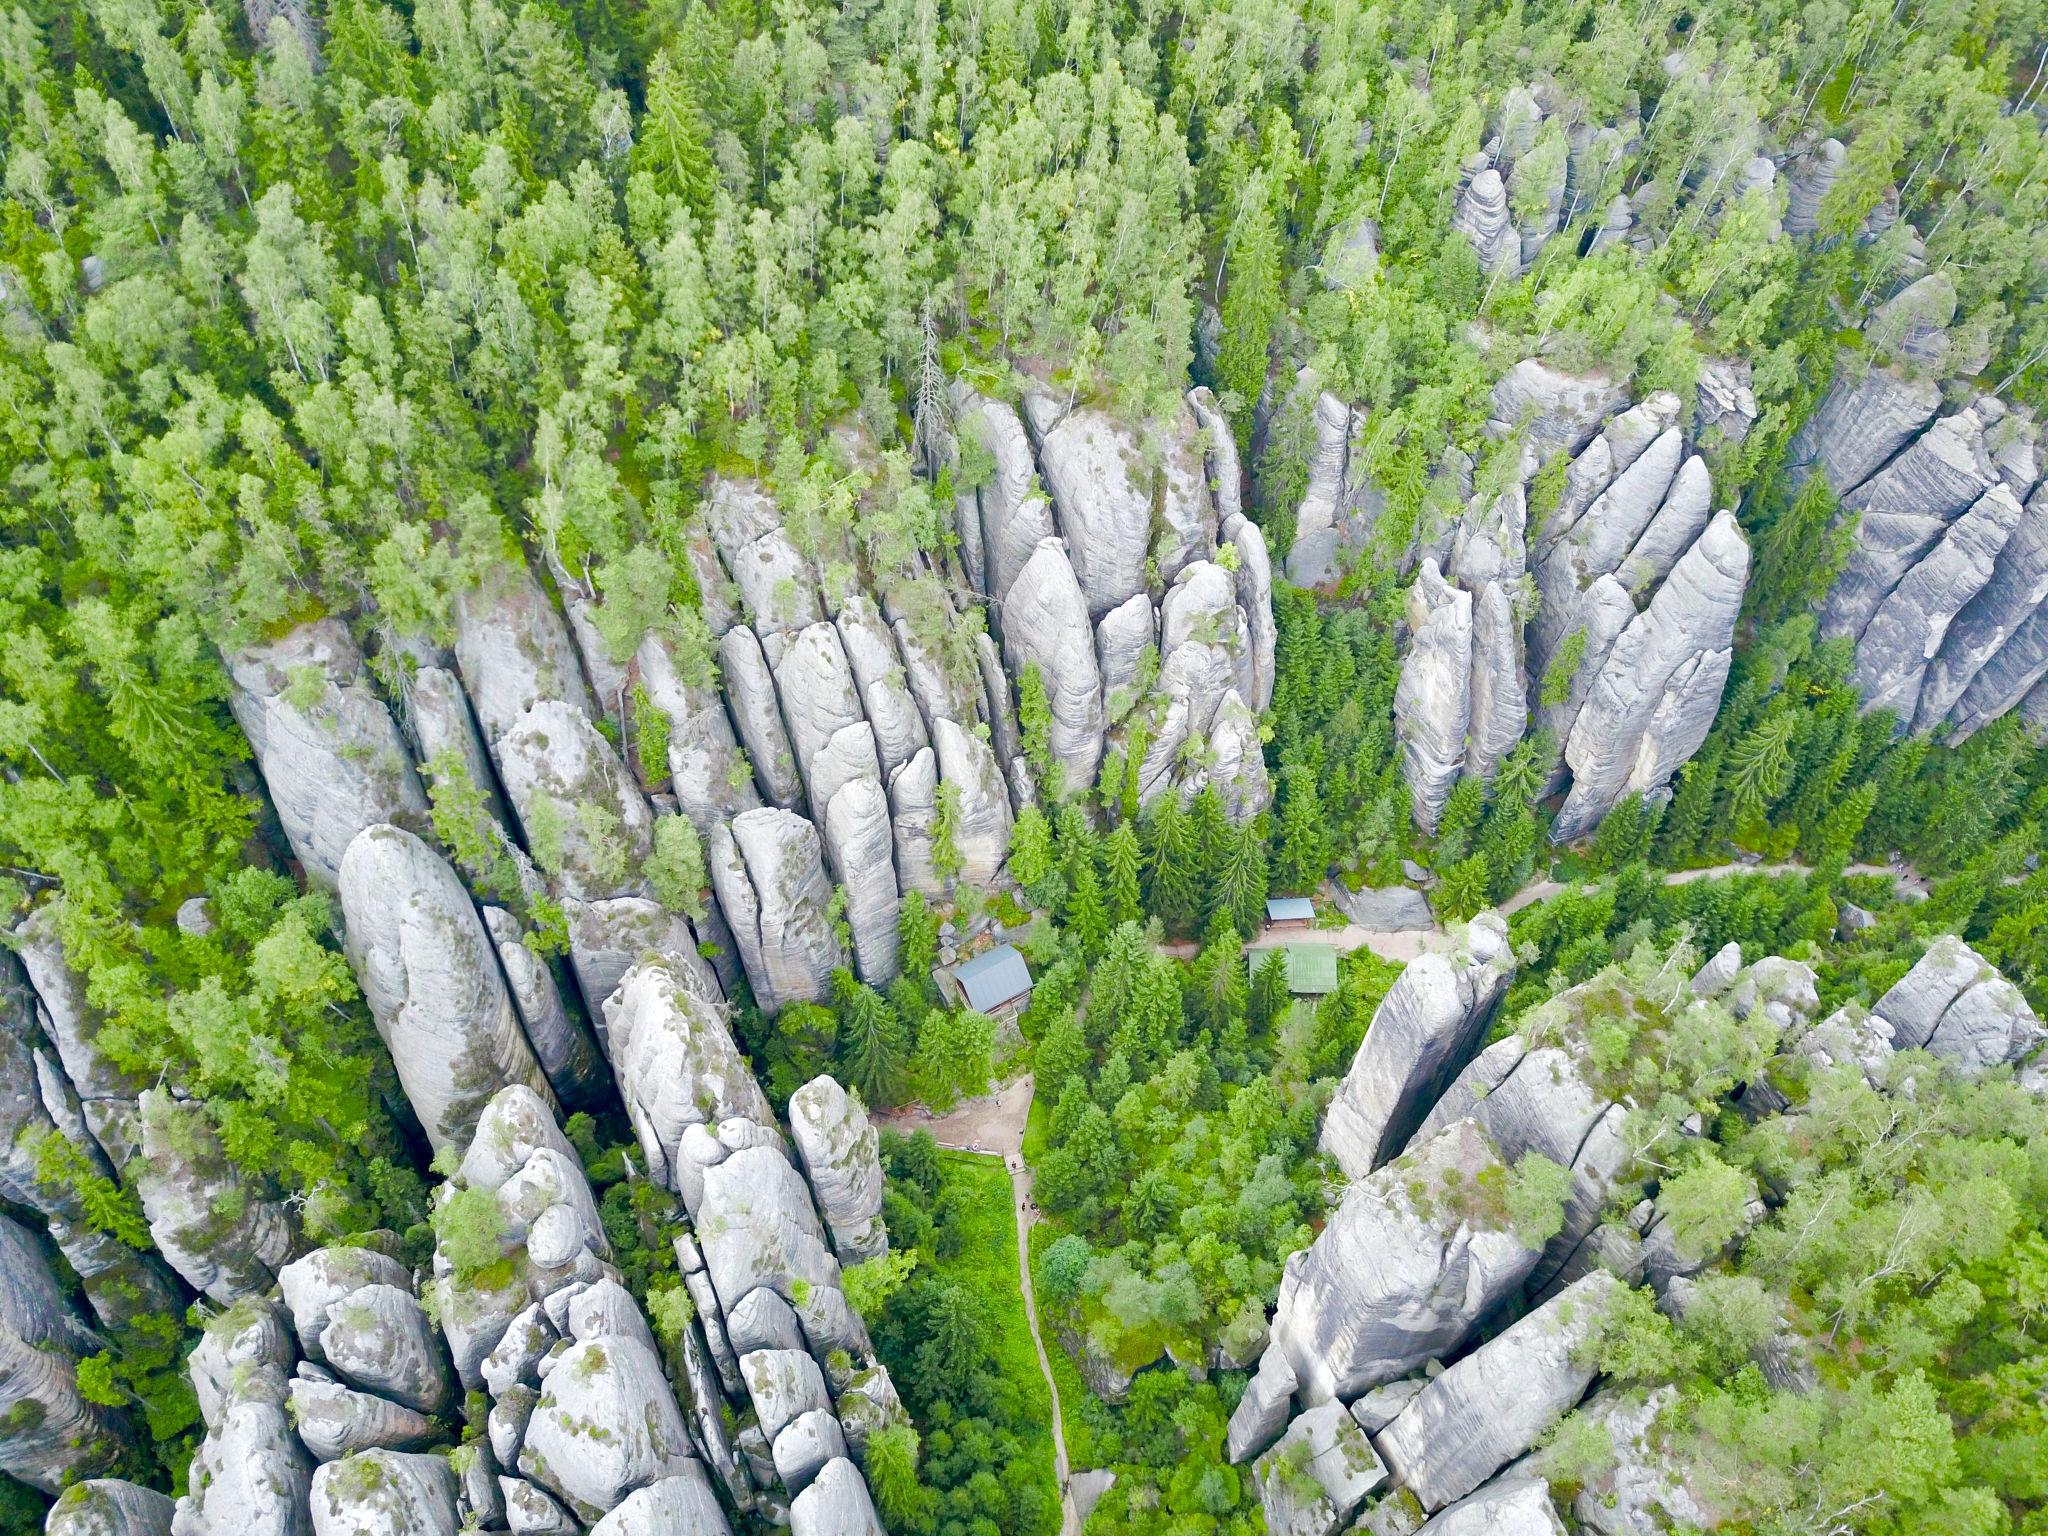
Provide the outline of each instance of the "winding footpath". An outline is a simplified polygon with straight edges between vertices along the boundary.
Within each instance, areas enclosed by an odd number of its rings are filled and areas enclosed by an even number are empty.
[[[1033,1077],[1027,1072],[988,1095],[968,1101],[940,1116],[915,1106],[874,1117],[879,1125],[899,1131],[928,1130],[941,1148],[1000,1156],[1009,1175],[1012,1191],[1020,1289],[1039,1367],[1049,1393],[1055,1470],[1062,1504],[1062,1536],[1080,1536],[1082,1518],[1073,1493],[1071,1465],[1064,1437],[1060,1395],[1040,1329],[1029,1255],[1029,1231],[1037,1219],[1037,1209],[1031,1197],[1034,1175],[1021,1149],[1033,1093]]]

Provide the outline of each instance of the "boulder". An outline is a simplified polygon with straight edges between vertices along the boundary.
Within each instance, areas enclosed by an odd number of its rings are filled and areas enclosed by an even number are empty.
[[[1292,1398],[1300,1382],[1284,1351],[1269,1346],[1264,1352],[1227,1426],[1226,1449],[1231,1463],[1241,1463],[1271,1445],[1287,1427],[1292,1413]]]
[[[693,1464],[680,1474],[666,1477],[634,1491],[592,1527],[590,1536],[728,1536],[730,1528],[709,1479],[701,1467]]]
[[[179,1500],[173,1526],[175,1536],[310,1536],[314,1529],[309,1510],[313,1468],[287,1417],[280,1376],[276,1398],[248,1388],[225,1400],[192,1459],[188,1473],[189,1495]]]
[[[1571,374],[1535,357],[1514,364],[1495,385],[1492,392],[1489,431],[1501,437],[1525,429],[1525,441],[1541,463],[1561,452],[1572,454],[1587,444],[1627,397],[1624,388],[1602,373]]]
[[[381,1285],[404,1288],[410,1285],[410,1274],[400,1262],[372,1248],[337,1245],[319,1248],[281,1267],[276,1276],[281,1296],[291,1316],[293,1329],[307,1358],[324,1362],[318,1341],[335,1307],[349,1294],[368,1285]]]
[[[944,897],[948,884],[938,874],[934,858],[934,838],[937,815],[938,772],[936,754],[927,746],[891,775],[888,788],[895,862],[899,884],[903,891],[917,891],[929,897]]]
[[[687,1428],[655,1353],[635,1338],[603,1336],[568,1346],[546,1376],[525,1435],[517,1466],[588,1521],[618,1506],[628,1493],[668,1477],[686,1475],[694,1463]]]
[[[1426,831],[1433,832],[1466,759],[1473,662],[1472,596],[1445,583],[1434,559],[1426,558],[1408,596],[1409,651],[1404,659],[1394,701],[1396,729],[1402,744],[1403,776],[1409,786],[1413,819]]]
[[[164,1088],[146,1089],[137,1102],[142,1154],[130,1168],[154,1245],[187,1284],[217,1303],[228,1303],[245,1294],[268,1292],[279,1268],[289,1258],[297,1234],[287,1207],[263,1198],[224,1149],[209,1112],[201,1102],[179,1100]]]
[[[322,1465],[313,1475],[310,1488],[310,1513],[315,1536],[455,1536],[460,1523],[457,1505],[457,1479],[448,1462],[442,1457],[384,1450],[372,1450]]]
[[[773,1446],[787,1428],[808,1413],[821,1412],[830,1415],[831,1402],[821,1370],[809,1354],[799,1350],[757,1350],[742,1356],[739,1364],[763,1434]]]
[[[1256,713],[1263,714],[1270,706],[1276,675],[1277,630],[1272,609],[1272,565],[1262,529],[1241,515],[1226,520],[1222,531],[1237,553],[1236,583],[1239,603],[1247,617],[1250,628],[1254,692],[1246,701]]]
[[[396,826],[376,825],[359,832],[341,863],[340,890],[348,952],[408,1099],[434,1148],[466,1141],[490,1097],[508,1084],[523,1084],[551,1102],[551,1091],[520,1026],[489,935],[453,870],[420,839]]]
[[[791,808],[801,799],[803,784],[796,757],[782,719],[774,680],[757,634],[747,626],[736,626],[721,637],[718,650],[720,674],[728,706],[761,794],[772,806]]]
[[[1386,1469],[1369,1440],[1341,1403],[1330,1402],[1308,1409],[1290,1424],[1277,1443],[1259,1457],[1252,1470],[1270,1536],[1336,1536],[1368,1496],[1386,1480]]]
[[[1071,560],[1071,567],[1091,619],[1099,618],[1144,588],[1154,508],[1151,488],[1134,479],[1142,454],[1131,433],[1106,412],[1088,405],[1069,405],[1035,388],[1026,394],[1024,412]],[[1006,615],[1017,603],[1015,589],[1006,601]],[[1039,557],[1034,553],[1026,562],[1026,570]]]
[[[453,1387],[439,1335],[410,1289],[386,1284],[370,1284],[352,1292],[335,1304],[318,1340],[321,1354],[333,1370],[353,1385],[427,1414],[439,1412],[453,1397]]]
[[[1456,952],[1422,954],[1405,968],[1384,997],[1327,1111],[1318,1147],[1350,1178],[1358,1181],[1400,1153],[1484,1037],[1494,1011],[1514,974],[1515,964],[1505,924],[1498,915],[1488,911],[1472,919]]]
[[[122,1479],[108,1478],[83,1481],[64,1490],[48,1513],[43,1529],[46,1536],[170,1536],[174,1502],[162,1493]]]
[[[725,993],[720,977],[704,954],[720,909],[707,904],[701,937],[685,917],[646,897],[630,896],[588,902],[572,899],[564,902],[569,931],[571,962],[580,992],[595,1015],[599,1037],[607,1054],[610,1049],[602,1008],[631,968],[645,961],[657,960],[671,968],[679,984],[715,1008],[723,1005]],[[736,957],[721,962],[739,978]]]
[[[762,1350],[802,1350],[805,1344],[800,1322],[793,1308],[774,1291],[762,1286],[750,1292],[731,1308],[726,1319],[726,1333],[732,1348],[741,1356]]]
[[[1397,1482],[1412,1492],[1426,1510],[1436,1511],[1471,1494],[1510,1461],[1525,1452],[1581,1399],[1596,1372],[1593,1362],[1584,1358],[1620,1286],[1612,1276],[1597,1272],[1582,1279],[1453,1366],[1429,1384],[1413,1403],[1376,1437],[1375,1444]]]
[[[186,1364],[203,1423],[210,1428],[217,1428],[234,1402],[252,1398],[282,1404],[288,1391],[286,1373],[296,1355],[287,1317],[274,1301],[246,1295],[207,1320]]]
[[[1585,1417],[1605,1429],[1616,1456],[1613,1467],[1576,1492],[1571,1511],[1581,1527],[1597,1536],[1654,1536],[1673,1529],[1712,1529],[1719,1523],[1717,1516],[1694,1498],[1681,1471],[1665,1454],[1657,1420],[1677,1400],[1676,1388],[1666,1385],[1642,1397],[1612,1389],[1603,1390],[1582,1410]]]
[[[772,1448],[773,1461],[783,1485],[793,1494],[802,1492],[829,1461],[847,1457],[847,1443],[839,1422],[828,1409],[813,1409],[792,1420],[775,1439]]]
[[[1265,763],[1259,719],[1235,688],[1226,691],[1217,705],[1207,741],[1206,764],[1185,782],[1186,793],[1198,793],[1206,786],[1215,785],[1223,800],[1226,813],[1234,825],[1242,826],[1271,805],[1272,789]]]
[[[1877,1001],[1872,1011],[1888,1028],[1895,1050],[1924,1050],[1955,1063],[1964,1073],[1977,1074],[1997,1065],[2015,1063],[2032,1054],[2048,1036],[2020,991],[1959,937],[1938,936],[1914,967]]]
[[[403,820],[423,829],[429,805],[392,715],[372,689],[362,657],[341,620],[328,618],[297,626],[278,639],[246,647],[230,658],[231,710],[248,739],[286,835],[309,880],[326,889],[334,889],[343,853],[356,834],[371,824]]]
[[[831,971],[845,961],[828,914],[832,891],[823,867],[823,844],[814,825],[791,811],[765,807],[745,812],[715,829],[706,857],[720,906],[729,924],[757,1001],[770,1014],[792,1001],[817,1001],[826,995]]]
[[[1107,714],[1112,720],[1121,720],[1140,699],[1139,682],[1144,656],[1150,650],[1156,663],[1158,655],[1157,619],[1149,594],[1137,593],[1104,616],[1095,627],[1095,644]]]
[[[1460,193],[1450,221],[1453,229],[1464,236],[1472,246],[1483,270],[1497,276],[1515,277],[1521,270],[1521,241],[1511,227],[1506,189],[1500,173],[1490,166],[1478,172]]]
[[[1839,498],[1853,491],[1890,460],[1932,420],[1941,403],[1940,389],[1929,379],[1908,379],[1888,369],[1870,368],[1851,376],[1839,362],[1836,376],[1808,423],[1796,434],[1788,452],[1788,478],[1798,485],[1812,472],[1820,472]]]
[[[1104,711],[1102,687],[1087,602],[1065,549],[1057,539],[1042,540],[1023,567],[1000,611],[1004,651],[1012,670],[1021,676],[1027,667],[1036,667],[1051,710],[1051,751],[1064,772],[1066,791],[1081,793],[1093,784],[1103,749]]]
[[[75,1361],[99,1348],[101,1341],[86,1326],[66,1298],[40,1239],[0,1214],[0,1470],[50,1495],[72,1482],[111,1471],[125,1459],[127,1428],[118,1417],[88,1399],[80,1389]]]
[[[676,1190],[679,1149],[685,1130],[692,1125],[713,1125],[736,1116],[764,1124],[772,1123],[772,1111],[720,1012],[686,986],[663,964],[651,961],[632,968],[605,1006],[607,1028],[620,1095],[636,1134],[647,1176]]]
[[[826,1463],[806,1489],[792,1500],[790,1507],[790,1528],[793,1536],[887,1536],[863,1480],[851,1460],[839,1459]]]
[[[1566,1536],[1566,1530],[1556,1512],[1547,1483],[1540,1477],[1525,1473],[1508,1473],[1441,1511],[1423,1526],[1418,1536]]]
[[[551,1496],[530,1481],[500,1475],[499,1481],[502,1499],[506,1509],[507,1526],[514,1536],[577,1536],[581,1528],[576,1520]]]
[[[1272,1345],[1291,1365],[1306,1403],[1348,1399],[1453,1352],[1530,1273],[1540,1255],[1517,1238],[1503,1214],[1477,1195],[1486,1182],[1505,1176],[1497,1149],[1477,1125],[1464,1119],[1350,1186],[1314,1244],[1289,1258],[1275,1304]]]
[[[458,669],[479,728],[493,749],[535,705],[548,700],[564,702],[587,720],[596,718],[573,642],[556,607],[522,563],[497,566],[479,587],[457,598],[455,651]]]
[[[821,759],[841,731],[864,722],[861,698],[837,628],[830,622],[818,622],[788,636],[768,635],[763,647],[773,670],[784,722],[814,811],[820,811],[837,785],[821,780]],[[866,738],[869,776],[877,775],[872,733]]]
[[[1338,881],[1326,888],[1337,905],[1351,923],[1368,931],[1385,933],[1432,930],[1435,926],[1435,917],[1423,892],[1412,886],[1404,885],[1381,888],[1364,887],[1354,892]]]
[[[295,1379],[288,1385],[291,1418],[300,1439],[317,1462],[332,1462],[370,1449],[419,1450],[432,1445],[442,1435],[438,1426],[418,1410],[374,1394],[356,1391],[337,1382]]]

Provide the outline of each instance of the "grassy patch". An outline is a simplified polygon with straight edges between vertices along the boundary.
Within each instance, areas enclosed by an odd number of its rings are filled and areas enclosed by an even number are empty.
[[[1026,1160],[1035,1167],[1047,1151],[1050,1131],[1051,1106],[1046,1099],[1034,1093],[1028,1112],[1026,1125],[1021,1140],[1021,1151]],[[1034,1228],[1034,1241],[1038,1231]]]
[[[997,1321],[997,1343],[991,1364],[1015,1387],[1029,1414],[1028,1439],[1057,1505],[1050,1399],[1039,1366],[1023,1301],[1018,1265],[1012,1188],[1007,1170],[999,1156],[947,1150],[940,1154],[962,1239],[959,1253],[934,1265],[937,1272],[970,1288],[985,1299]]]

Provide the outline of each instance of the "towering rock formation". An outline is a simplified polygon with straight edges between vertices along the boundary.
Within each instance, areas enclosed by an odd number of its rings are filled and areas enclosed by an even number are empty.
[[[1350,1179],[1362,1179],[1401,1152],[1443,1092],[1471,1058],[1514,974],[1514,959],[1503,920],[1490,911],[1472,919],[1457,950],[1450,954],[1425,953],[1409,964],[1383,998],[1325,1117],[1319,1146]]]
[[[790,1101],[789,1110],[794,1143],[842,1262],[857,1263],[886,1253],[889,1239],[881,1218],[883,1181],[878,1152],[878,1138],[861,1104],[831,1077],[821,1075],[799,1089]]]
[[[278,640],[247,647],[230,660],[232,712],[249,740],[284,831],[309,880],[330,890],[336,886],[343,852],[363,826],[396,821],[424,830],[427,799],[391,713],[372,689],[361,655],[340,619],[327,618],[295,627]]]
[[[121,1418],[83,1395],[77,1377],[77,1360],[100,1349],[100,1341],[73,1310],[36,1236],[0,1214],[0,1470],[51,1495],[69,1483],[115,1470],[126,1460],[130,1432]]]
[[[360,831],[342,861],[340,885],[349,951],[369,1005],[420,1124],[436,1148],[466,1140],[486,1102],[507,1084],[520,1083],[551,1099],[551,1091],[520,1025],[489,934],[452,869],[420,839],[396,826],[378,825]]]

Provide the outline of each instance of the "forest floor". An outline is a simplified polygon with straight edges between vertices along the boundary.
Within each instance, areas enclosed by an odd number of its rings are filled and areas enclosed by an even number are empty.
[[[916,1105],[874,1116],[878,1125],[904,1133],[927,1129],[942,1148],[957,1152],[1000,1156],[1010,1181],[1018,1268],[1018,1281],[1038,1365],[1050,1399],[1054,1467],[1062,1508],[1062,1536],[1079,1536],[1082,1521],[1073,1495],[1060,1392],[1042,1335],[1031,1271],[1030,1232],[1039,1215],[1032,1196],[1033,1172],[1022,1151],[1033,1095],[1033,1077],[1026,1072],[987,1095],[967,1100],[942,1115]]]

